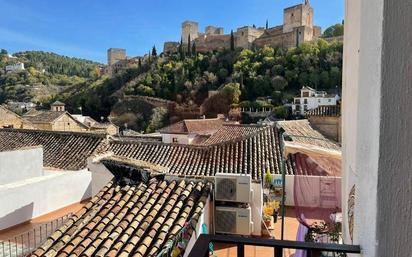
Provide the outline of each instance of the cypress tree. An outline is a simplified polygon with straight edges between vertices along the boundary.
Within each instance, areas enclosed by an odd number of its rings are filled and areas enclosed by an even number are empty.
[[[235,50],[235,46],[234,37],[233,30],[231,30],[230,46],[231,51],[234,51]]]
[[[155,45],[154,45],[152,49],[152,56],[156,57],[157,55],[157,51]]]
[[[191,38],[189,33],[188,40],[187,49],[187,53],[190,58],[191,55],[191,46],[190,48],[191,44]]]
[[[196,56],[196,46],[195,42],[193,42],[192,49],[192,54]]]
[[[268,19],[266,21],[266,29],[268,29],[269,28]]]
[[[142,65],[141,58],[138,58],[138,66],[140,69]]]
[[[180,43],[180,44],[178,49],[181,60],[185,59],[184,58],[183,42],[183,41],[182,37]]]

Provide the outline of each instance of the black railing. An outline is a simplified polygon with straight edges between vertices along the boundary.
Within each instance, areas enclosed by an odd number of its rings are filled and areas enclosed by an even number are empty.
[[[342,254],[347,253],[360,254],[360,246],[356,245],[333,244],[302,242],[283,240],[265,239],[261,238],[245,237],[226,235],[211,235],[201,234],[187,257],[204,257],[209,256],[209,247],[210,243],[219,243],[233,245],[237,245],[237,257],[245,257],[245,245],[268,247],[273,248],[275,257],[283,257],[283,249],[299,249],[307,251],[307,257],[316,256],[316,253],[325,252],[330,252]]]
[[[25,232],[7,239],[5,240],[0,239],[0,257],[17,257],[26,256],[39,246],[53,233],[60,227],[64,224],[67,219],[73,214],[70,213],[58,218],[39,225]]]

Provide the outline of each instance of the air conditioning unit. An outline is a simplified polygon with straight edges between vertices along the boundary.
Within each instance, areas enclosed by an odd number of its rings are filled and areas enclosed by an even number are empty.
[[[251,235],[253,231],[253,223],[251,219],[251,207],[246,208],[230,207],[216,206],[215,217],[215,231],[218,233],[230,234],[245,235]]]
[[[215,199],[218,201],[223,201],[245,203],[250,203],[251,199],[251,176],[243,174],[233,174],[217,173],[215,176]]]

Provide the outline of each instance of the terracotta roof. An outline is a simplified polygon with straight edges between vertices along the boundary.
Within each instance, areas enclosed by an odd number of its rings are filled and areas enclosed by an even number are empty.
[[[329,106],[320,106],[314,109],[310,110],[306,112],[306,116],[318,116],[337,117],[341,116],[341,110],[339,105],[331,105]]]
[[[214,119],[187,119],[173,124],[167,127],[163,128],[159,130],[160,133],[173,134],[188,134],[192,133],[197,134],[210,135],[217,131],[223,124],[225,120],[221,118]]]
[[[285,140],[290,140],[298,143],[312,145],[335,150],[340,150],[340,146],[335,142],[325,137],[319,132],[311,127],[309,121],[305,119],[306,120],[300,120],[278,121],[277,123],[285,132]]]
[[[204,143],[205,145],[220,143],[229,141],[238,140],[244,137],[263,130],[265,129],[265,127],[258,125],[249,125],[229,124],[225,124],[215,133],[207,139]]]
[[[60,132],[14,129],[0,129],[0,151],[4,151],[15,150],[23,147],[32,146],[43,146],[44,152],[44,158],[43,162],[45,167],[51,167],[60,169],[77,170],[85,168],[87,164],[87,158],[100,150],[104,136],[90,134],[70,132]]]
[[[34,112],[29,113],[31,114],[25,115],[23,117],[23,118],[33,123],[49,123],[53,122],[60,117],[66,113],[65,111],[38,111]]]
[[[108,184],[87,204],[78,212],[70,217],[68,221],[48,238],[31,256],[35,257],[46,256],[137,256],[155,256],[170,243],[188,222],[195,226],[203,210],[211,188],[209,183],[202,181],[191,181],[175,179],[165,180],[153,178],[147,182],[143,182],[133,185],[122,186],[113,181]],[[194,229],[188,229],[188,235],[192,234]]]
[[[169,168],[169,173],[181,175],[200,176],[213,176],[217,172],[228,173],[251,174],[254,180],[261,180],[268,167],[272,173],[281,174],[281,153],[279,139],[279,130],[274,126],[267,126],[261,128],[242,137],[237,137],[230,141],[222,141],[219,143],[199,146],[189,145],[168,144],[153,142],[137,142],[117,141],[115,140],[110,142],[110,151],[117,155],[161,165]],[[286,169],[286,174],[293,174],[292,166],[288,163]]]

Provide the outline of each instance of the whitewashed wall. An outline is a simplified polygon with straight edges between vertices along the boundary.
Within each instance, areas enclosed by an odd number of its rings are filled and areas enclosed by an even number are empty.
[[[7,184],[0,185],[0,230],[10,227],[48,213],[91,197],[91,172],[84,170],[82,171],[47,171],[44,176],[39,176]]]
[[[17,150],[13,151],[0,152],[0,185],[6,184],[43,175],[43,152],[42,147],[33,147],[35,148]]]

